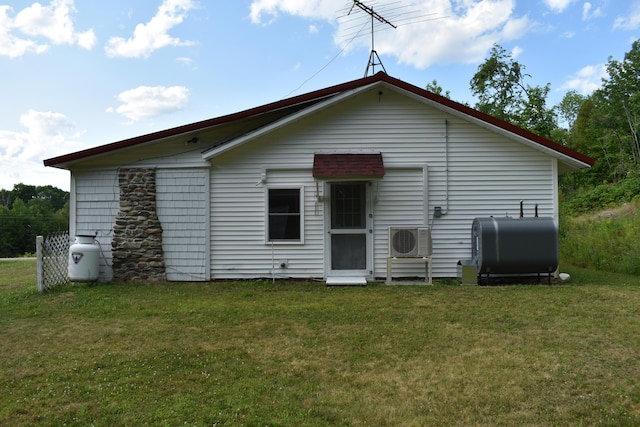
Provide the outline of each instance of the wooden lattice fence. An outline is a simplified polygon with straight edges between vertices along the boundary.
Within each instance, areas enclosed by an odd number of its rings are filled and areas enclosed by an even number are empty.
[[[43,238],[43,236],[37,236],[36,241],[37,263],[37,284],[39,292],[44,292],[51,289],[56,286],[68,283],[68,254],[71,241],[70,240],[69,231],[56,233]]]

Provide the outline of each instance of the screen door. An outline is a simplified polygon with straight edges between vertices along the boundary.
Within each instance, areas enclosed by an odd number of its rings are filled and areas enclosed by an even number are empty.
[[[367,182],[351,182],[347,183],[330,183],[330,226],[329,230],[330,274],[339,275],[367,275],[368,269],[370,233],[369,234],[368,189]]]

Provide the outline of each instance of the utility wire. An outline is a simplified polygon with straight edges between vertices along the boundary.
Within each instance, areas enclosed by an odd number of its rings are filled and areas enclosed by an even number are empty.
[[[343,25],[345,24],[358,23],[342,29],[348,33],[341,35],[340,38],[350,38],[344,47],[322,67],[316,72],[304,81],[297,87],[285,95],[282,99],[286,98],[296,92],[325,69],[343,53],[356,38],[363,36],[368,34],[361,34],[364,28],[370,25],[369,16],[360,16],[366,14],[363,8],[357,7],[360,3],[365,7],[373,9],[375,7],[384,14],[390,14],[391,19],[398,19],[398,26],[404,26],[429,21],[442,19],[447,17],[434,17],[435,13],[425,13],[417,15],[417,10],[407,10],[407,6],[403,5],[403,1],[397,1],[382,3],[375,1],[369,2],[369,6],[364,5],[361,1],[355,1],[351,0],[346,3],[344,8],[338,12],[343,14],[336,19]],[[375,29],[374,32],[388,30],[396,26],[386,26],[382,29]],[[361,26],[358,21],[363,22]],[[354,30],[359,27],[357,31]]]
[[[321,72],[325,69],[346,50],[349,45],[357,38],[360,33],[368,24],[366,21],[361,27],[355,34],[337,54],[333,57],[323,66],[316,72],[311,76],[304,81],[296,88],[291,91],[281,99],[287,98],[293,93],[297,91],[301,88],[307,83],[314,78]]]

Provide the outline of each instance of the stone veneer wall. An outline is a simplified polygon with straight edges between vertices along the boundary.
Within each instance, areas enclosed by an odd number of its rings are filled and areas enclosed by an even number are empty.
[[[166,281],[166,276],[164,258],[162,246],[162,227],[157,215],[156,206],[156,182],[155,169],[147,168],[124,168],[119,170],[120,205],[113,229],[112,247],[113,265],[113,275],[115,280],[132,281],[142,280],[151,281]]]

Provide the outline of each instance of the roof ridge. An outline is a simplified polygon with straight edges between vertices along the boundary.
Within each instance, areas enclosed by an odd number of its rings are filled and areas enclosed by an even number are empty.
[[[53,167],[94,156],[104,154],[121,149],[182,134],[187,134],[223,124],[256,116],[281,109],[330,97],[351,90],[377,83],[385,83],[458,112],[502,129],[572,158],[588,165],[593,165],[595,160],[570,148],[505,121],[474,109],[468,106],[391,76],[384,72],[380,71],[374,75],[357,79],[265,104],[259,106],[212,118],[111,143],[44,160],[44,165]]]

